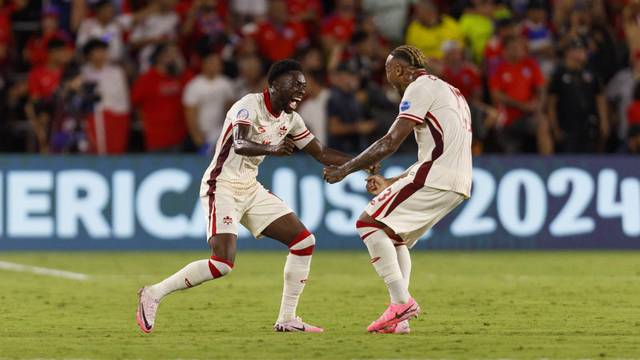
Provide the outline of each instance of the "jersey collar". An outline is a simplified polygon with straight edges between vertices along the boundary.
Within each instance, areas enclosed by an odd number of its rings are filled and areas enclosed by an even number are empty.
[[[273,110],[270,98],[270,94],[267,88],[263,92],[264,99],[265,105],[267,109],[271,115],[277,118],[281,115],[281,112],[276,114]]]
[[[416,79],[421,76],[426,75],[428,74],[426,70],[420,69],[415,72],[416,78]]]

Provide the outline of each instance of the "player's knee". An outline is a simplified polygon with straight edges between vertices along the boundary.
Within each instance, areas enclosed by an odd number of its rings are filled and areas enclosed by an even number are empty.
[[[379,224],[372,219],[362,219],[362,216],[356,223],[356,230],[358,231],[360,238],[364,241],[371,235],[377,231],[383,229],[383,226]]]
[[[231,261],[214,255],[210,257],[209,264],[209,269],[214,279],[219,278],[226,275],[231,272],[234,266],[233,262]]]
[[[289,249],[290,253],[295,255],[302,256],[309,256],[313,253],[315,246],[315,236],[305,229],[299,233],[289,245]]]

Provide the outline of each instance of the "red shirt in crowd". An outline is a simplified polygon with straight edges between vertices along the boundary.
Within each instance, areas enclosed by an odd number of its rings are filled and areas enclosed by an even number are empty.
[[[50,40],[55,39],[59,39],[65,41],[70,48],[71,46],[70,38],[63,30],[59,30],[53,33],[31,38],[27,43],[26,48],[29,54],[29,61],[32,66],[39,66],[45,64],[47,61],[48,55],[48,51],[47,47]]]
[[[536,61],[531,58],[525,58],[516,63],[504,61],[497,66],[495,73],[490,76],[489,83],[489,87],[491,91],[500,91],[515,100],[525,102],[533,100],[537,89],[544,85],[544,78],[540,69]],[[520,110],[512,107],[506,107],[506,114],[507,116],[505,125],[509,125],[515,120],[521,117],[523,114]]]
[[[13,7],[9,6],[0,6],[0,44],[9,44],[11,37],[11,15],[13,11]]]
[[[54,94],[60,83],[61,76],[62,72],[62,68],[53,68],[46,66],[39,66],[31,71],[28,76],[28,88],[30,97],[38,99],[49,97]]]
[[[309,12],[314,12],[319,20],[323,15],[323,8],[320,0],[287,0],[287,6],[289,14],[294,15],[303,14]]]
[[[628,122],[629,126],[640,126],[640,100],[634,100],[629,106],[627,110],[627,114]]]
[[[462,67],[456,70],[450,67],[445,65],[442,76],[444,80],[460,90],[464,97],[469,101],[473,98],[475,94],[481,91],[481,78],[476,68],[470,64],[464,64]]]
[[[355,17],[345,18],[340,16],[336,14],[333,14],[324,21],[322,25],[322,31],[321,29],[322,36],[327,36],[332,38],[336,41],[344,43],[350,42],[353,33],[355,28]]]
[[[269,21],[265,21],[259,25],[258,29],[255,35],[256,41],[260,49],[261,54],[269,60],[274,61],[285,59],[293,56],[297,48],[301,46],[308,41],[307,35],[304,27],[301,23],[293,22],[287,22],[283,27],[279,27]]]
[[[147,150],[158,150],[178,145],[184,141],[187,135],[187,130],[183,113],[181,98],[183,89],[189,78],[187,74],[176,77],[172,77],[160,72],[156,68],[152,68],[137,79],[134,84],[132,91],[132,104],[139,108],[141,112]]]

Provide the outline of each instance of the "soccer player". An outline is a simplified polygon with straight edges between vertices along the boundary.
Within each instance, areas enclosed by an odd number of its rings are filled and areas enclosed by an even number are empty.
[[[324,171],[324,177],[330,183],[337,182],[356,170],[381,161],[396,151],[412,131],[418,145],[418,161],[399,176],[387,179],[377,175],[367,178],[367,190],[377,196],[368,205],[356,223],[357,231],[368,249],[374,269],[383,279],[389,291],[391,303],[385,312],[367,328],[368,332],[399,333],[409,333],[408,320],[418,315],[420,308],[418,304],[410,295],[408,289],[411,266],[411,261],[408,249],[435,224],[464,200],[470,197],[472,164],[471,153],[471,120],[468,105],[459,90],[440,79],[427,73],[425,57],[419,49],[405,45],[394,49],[387,59],[385,67],[388,80],[402,95],[398,116],[388,133],[355,158],[340,166],[327,166]]]
[[[161,282],[140,289],[136,319],[142,331],[147,333],[153,330],[158,305],[163,298],[174,291],[193,287],[207,281],[220,278],[231,272],[234,266],[238,223],[247,227],[256,238],[264,236],[270,237],[288,246],[289,250],[284,269],[284,286],[280,311],[274,330],[280,332],[323,332],[322,328],[306,324],[296,314],[296,308],[307,279],[315,243],[314,235],[309,232],[290,208],[257,181],[258,168],[266,155],[281,156],[291,155],[297,147],[325,165],[338,165],[350,160],[350,156],[324,146],[307,129],[302,119],[295,111],[305,95],[306,81],[299,63],[292,60],[284,60],[274,63],[268,74],[268,89],[263,92],[246,95],[232,106],[227,113],[222,133],[217,141],[215,155],[202,180],[200,196],[207,220],[207,237],[212,253],[210,258],[193,262]]]

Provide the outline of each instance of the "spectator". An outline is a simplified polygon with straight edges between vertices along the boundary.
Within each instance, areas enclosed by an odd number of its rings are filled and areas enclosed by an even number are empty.
[[[134,27],[131,34],[130,39],[133,48],[139,51],[138,61],[141,72],[146,72],[150,66],[150,57],[157,45],[162,44],[168,41],[174,41],[177,37],[177,27],[180,19],[174,9],[176,0],[155,0],[151,5],[151,12],[144,18],[139,21]]]
[[[225,119],[225,114],[235,100],[232,83],[226,76],[221,75],[222,61],[217,53],[211,52],[203,55],[201,73],[190,81],[186,86],[182,101],[189,132],[192,141],[204,153],[208,154],[215,148],[215,144],[222,130]]]
[[[48,7],[43,13],[41,23],[41,34],[30,38],[24,51],[24,58],[30,63],[32,67],[38,67],[47,63],[47,47],[50,40],[57,39],[64,41],[65,45],[70,44],[70,36],[65,32],[59,28],[59,21],[58,23],[59,12],[56,8]]]
[[[13,10],[13,6],[5,3],[5,0],[0,0],[0,46],[7,46],[10,44],[12,36],[11,31],[11,17]]]
[[[321,0],[287,0],[287,6],[292,21],[305,24],[306,32],[312,34],[316,29],[323,16],[323,6]]]
[[[485,46],[484,53],[484,68],[487,76],[489,77],[494,73],[496,68],[503,60],[503,43],[505,38],[509,36],[515,36],[518,34],[517,29],[517,22],[510,18],[505,18],[497,20],[495,27],[495,33]]]
[[[300,49],[297,55],[295,56],[300,62],[304,72],[306,73],[315,72],[321,72],[325,70],[326,66],[324,55],[321,48],[315,47],[305,47]]]
[[[504,38],[505,60],[497,67],[496,71],[490,78],[489,85],[494,103],[503,111],[501,127],[499,133],[498,140],[503,151],[510,153],[535,151],[537,142],[537,149],[540,153],[547,154],[551,152],[551,145],[545,121],[541,109],[543,92],[544,78],[536,62],[527,56],[526,45],[520,36]]]
[[[372,16],[376,27],[385,38],[394,42],[402,42],[407,22],[407,18],[411,1],[409,0],[398,0],[394,1],[382,0],[362,0],[362,6],[364,11]]]
[[[178,48],[173,44],[159,44],[152,54],[150,59],[153,66],[139,77],[134,84],[132,92],[132,103],[139,109],[139,113],[142,120],[146,150],[156,152],[173,152],[181,150],[187,137],[187,128],[181,102],[181,94],[189,76],[183,68]]]
[[[498,119],[498,114],[497,110],[483,101],[482,85],[481,76],[476,66],[466,61],[464,57],[463,49],[460,44],[454,41],[448,41],[443,45],[444,59],[444,66],[442,74],[442,78],[450,84],[459,89],[468,102],[472,116],[473,140],[473,149],[475,154],[480,154],[483,150],[483,143],[487,136],[489,131],[496,123]]]
[[[221,51],[229,41],[229,37],[227,34],[227,21],[225,17],[218,12],[219,8],[218,0],[196,0],[191,2],[190,6],[183,19],[181,30],[183,38],[182,48],[188,52],[196,48],[213,50],[217,52]]]
[[[302,47],[308,43],[308,38],[304,27],[301,23],[289,21],[287,17],[287,9],[285,0],[272,0],[269,4],[269,15],[268,19],[259,24],[257,32],[255,36],[262,56],[269,61],[273,62],[287,58],[292,57],[298,48]]]
[[[447,15],[441,14],[437,6],[431,0],[420,0],[416,5],[415,19],[409,25],[406,35],[406,43],[420,48],[427,57],[436,60],[442,59],[442,45],[449,40],[454,40],[463,43],[463,37],[458,24],[454,19]]]
[[[126,29],[126,23],[123,17],[117,18],[115,15],[115,9],[111,0],[100,0],[93,5],[94,17],[84,19],[81,23],[78,32],[76,42],[77,48],[82,48],[92,39],[97,38],[107,42],[109,46],[108,53],[110,60],[116,62],[122,61],[125,54],[125,46],[123,36],[123,29]]]
[[[329,119],[328,126],[329,146],[338,150],[349,153],[355,153],[364,149],[364,137],[372,133],[376,128],[377,124],[373,121],[364,118],[363,110],[357,100],[355,94],[359,87],[359,80],[352,70],[347,64],[343,63],[338,66],[331,76],[331,80],[333,85],[328,102],[327,111]]]
[[[494,31],[493,21],[492,18],[494,10],[493,0],[471,0],[472,6],[466,9],[460,19],[460,30],[470,45],[472,52],[474,61],[480,63],[486,45]]]
[[[553,39],[552,32],[547,20],[547,14],[543,0],[530,0],[526,12],[526,18],[523,24],[523,36],[528,40],[528,48],[531,56],[537,60],[544,75],[550,75],[553,71],[555,60],[555,50],[553,46]]]
[[[263,91],[267,85],[261,61],[257,56],[246,56],[238,59],[239,75],[234,84],[234,98],[239,99],[245,95],[251,93],[258,93]]]
[[[127,149],[130,126],[130,109],[128,89],[128,85],[124,71],[117,65],[109,64],[110,50],[110,44],[98,39],[88,40],[83,49],[83,54],[88,63],[83,67],[82,74],[85,89],[94,87],[99,99],[89,116],[87,120],[87,136],[90,146],[90,151],[100,154],[123,154]]]
[[[564,61],[555,72],[550,83],[548,105],[550,127],[558,146],[558,150],[562,152],[574,153],[595,152],[598,148],[598,140],[607,139],[609,129],[607,108],[602,86],[597,76],[591,71],[586,68],[587,60],[587,53],[586,46],[579,38],[575,38],[565,47]]]
[[[49,125],[52,114],[52,106],[53,96],[59,85],[62,72],[65,65],[69,60],[67,45],[63,40],[52,38],[47,45],[48,54],[46,64],[35,68],[28,74],[29,102],[26,111],[28,117],[37,141],[37,149],[41,152],[46,154],[49,150]]]
[[[637,84],[634,90],[633,99],[627,110],[628,126],[628,136],[627,145],[629,152],[633,153],[638,154],[640,153],[640,85]]]
[[[330,91],[324,86],[324,73],[316,71],[306,74],[307,86],[305,99],[300,106],[298,112],[304,120],[309,129],[323,145],[327,143],[327,125],[328,120],[327,111],[327,106],[330,95]]]
[[[632,55],[630,61],[630,66],[620,70],[608,84],[606,88],[606,95],[615,105],[617,109],[617,127],[616,131],[619,142],[624,142],[627,138],[629,120],[627,111],[634,97],[634,90],[640,81],[640,50],[636,50]]]
[[[238,18],[237,21],[238,24],[243,24],[253,22],[258,22],[263,20],[267,13],[267,0],[235,0],[231,2],[233,14]]]
[[[343,48],[347,46],[355,29],[356,21],[356,10],[354,0],[336,0],[336,11],[323,21],[321,32],[323,46],[327,51],[331,51],[336,46]]]
[[[352,41],[352,46],[349,52],[349,64],[356,72],[361,82],[360,87],[367,87],[369,81],[373,81],[380,78],[380,75],[384,68],[384,62],[377,58],[376,49],[377,45],[376,40],[372,35],[364,32],[355,32]]]

